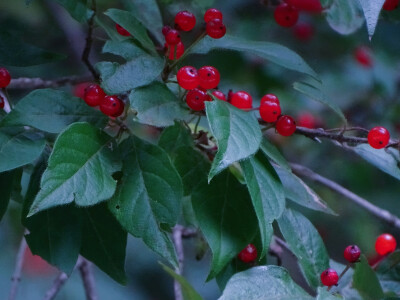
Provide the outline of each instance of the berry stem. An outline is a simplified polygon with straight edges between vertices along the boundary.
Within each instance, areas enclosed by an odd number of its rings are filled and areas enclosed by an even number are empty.
[[[348,263],[345,268],[341,273],[339,276],[338,283],[340,280],[349,269],[350,269],[351,265],[352,264]],[[331,291],[330,290],[332,287],[333,286],[329,286],[327,289],[327,291]]]
[[[194,132],[194,134],[197,134],[198,126],[201,120],[201,115],[199,115],[195,125]]]

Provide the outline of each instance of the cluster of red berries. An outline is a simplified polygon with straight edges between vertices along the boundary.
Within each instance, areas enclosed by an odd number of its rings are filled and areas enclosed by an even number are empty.
[[[93,84],[88,86],[85,90],[84,96],[84,100],[88,105],[92,107],[99,106],[100,110],[107,116],[116,117],[120,116],[124,110],[124,102],[115,95],[111,96],[107,95],[100,86],[96,84]]]
[[[286,0],[276,7],[274,13],[274,17],[277,24],[284,27],[290,27],[294,26],[297,22],[299,18],[299,12],[302,11],[313,13],[321,13],[323,9],[319,0]]]
[[[391,11],[397,8],[399,4],[400,0],[386,0],[383,6],[383,9],[389,11]]]

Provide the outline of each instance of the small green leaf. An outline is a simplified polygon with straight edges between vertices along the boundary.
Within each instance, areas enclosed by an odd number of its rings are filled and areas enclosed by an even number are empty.
[[[384,296],[382,288],[380,284],[377,276],[373,269],[369,266],[368,261],[363,254],[361,257],[361,262],[357,263],[355,267],[355,271],[353,277],[353,286],[360,294],[365,300],[381,300]]]
[[[275,146],[265,138],[263,138],[261,144],[260,143],[260,148],[265,155],[271,159],[281,167],[290,172],[291,172],[291,169],[287,161]]]
[[[218,300],[241,300],[245,299],[250,300],[299,300],[310,300],[315,299],[309,295],[291,279],[288,271],[282,267],[274,266],[261,266],[259,267],[255,267],[240,273],[235,274],[229,281],[222,295]]]
[[[329,257],[323,241],[315,228],[309,220],[301,214],[293,210],[287,209],[278,221],[279,227],[283,235],[291,250],[296,256],[302,271],[306,279],[310,286],[316,289],[320,284],[320,273],[329,267]]]
[[[396,251],[392,253],[388,256],[382,261],[380,262],[378,267],[376,271],[379,273],[384,274],[389,272],[395,269],[398,269],[400,276],[400,250],[396,250]]]
[[[135,59],[140,56],[146,54],[146,52],[137,46],[132,40],[128,39],[126,40],[120,41],[108,40],[105,44],[102,49],[103,53],[109,53],[123,57],[127,61]]]
[[[385,2],[385,0],[359,0],[360,3],[363,10],[366,21],[367,28],[369,37],[372,38],[373,35],[378,22],[379,17],[382,7]]]
[[[108,122],[108,117],[103,114],[99,111],[87,105],[82,99],[72,96],[66,92],[50,89],[40,89],[32,92],[20,100],[12,111],[0,122],[0,126],[23,126],[21,125],[31,126],[40,130],[52,133],[59,133],[69,125],[76,122],[88,122],[98,127],[102,127]]]
[[[174,154],[176,150],[183,146],[193,147],[194,145],[193,138],[191,137],[191,133],[189,129],[179,122],[175,122],[174,125],[164,129],[159,139],[158,145],[170,154]]]
[[[248,157],[255,153],[259,148],[261,142],[262,136],[259,124],[252,113],[243,111],[224,101],[216,100],[206,103],[206,112],[212,135],[216,138],[218,146],[218,151],[213,162],[209,175],[209,181],[216,175],[233,163],[239,161]]]
[[[129,97],[132,109],[137,110],[137,118],[140,123],[161,127],[169,126],[174,124],[174,120],[179,119],[183,119],[187,114],[187,110],[181,107],[180,103],[176,96],[168,89],[166,85],[159,82],[154,82],[155,83],[133,90]]]
[[[333,1],[329,8],[326,12],[326,18],[331,28],[341,34],[346,35],[353,33],[361,27],[364,21],[362,14],[362,9],[361,9],[359,1],[337,0],[333,0]]]
[[[16,176],[16,170],[12,171],[11,171],[0,173],[0,192],[1,190],[0,197],[0,223],[7,209],[10,198],[11,198],[12,190],[14,184],[14,180]]]
[[[87,0],[54,0],[63,6],[69,13],[74,19],[81,23],[83,23],[87,21],[90,17],[93,12],[93,11],[88,9],[87,6]]]
[[[74,201],[78,206],[90,206],[110,198],[114,193],[116,186],[116,182],[111,175],[120,169],[120,162],[116,160],[117,155],[110,137],[98,129],[87,123],[74,123],[59,135],[55,143],[53,151],[49,159],[48,166],[41,180],[41,189],[34,201],[30,210],[29,216],[46,209],[53,207],[70,203]]]

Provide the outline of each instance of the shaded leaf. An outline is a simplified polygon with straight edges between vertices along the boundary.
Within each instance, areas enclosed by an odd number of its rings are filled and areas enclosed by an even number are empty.
[[[81,23],[83,23],[87,21],[90,17],[93,12],[93,11],[88,9],[87,4],[87,0],[54,0],[63,6],[69,13],[74,19]]]
[[[192,147],[194,146],[193,138],[191,137],[191,133],[189,129],[179,122],[175,122],[174,125],[164,129],[159,139],[158,145],[170,154],[174,154],[176,150],[183,146],[187,146]]]
[[[361,27],[364,21],[362,14],[362,10],[358,1],[338,0],[333,0],[333,1],[329,8],[326,12],[326,18],[331,28],[341,34],[346,35],[353,33]]]
[[[356,264],[354,273],[353,278],[353,286],[360,294],[365,300],[381,300],[384,296],[383,291],[376,274],[373,269],[369,266],[368,262],[364,255],[361,255],[361,262]]]
[[[137,46],[132,40],[128,39],[126,40],[118,41],[112,40],[108,40],[105,44],[102,49],[103,53],[109,53],[123,57],[126,60],[132,60],[142,55],[146,55],[146,52]]]
[[[14,180],[16,176],[16,170],[12,171],[11,171],[0,173],[0,192],[1,190],[0,197],[0,223],[7,209],[9,201],[11,197]]]
[[[261,143],[260,145],[260,149],[265,155],[271,159],[281,167],[290,172],[291,172],[291,169],[287,161],[275,146],[265,138],[263,138]]]
[[[374,34],[375,30],[382,7],[385,2],[385,0],[359,0],[360,3],[363,10],[366,21],[367,28],[369,37],[371,38]]]

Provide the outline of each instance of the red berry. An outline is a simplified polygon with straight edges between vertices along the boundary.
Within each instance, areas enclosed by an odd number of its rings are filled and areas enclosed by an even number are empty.
[[[116,96],[105,96],[103,100],[100,105],[100,110],[105,114],[109,116],[116,117],[120,116],[123,113],[124,109],[124,102]]]
[[[285,115],[283,115],[278,118],[278,119],[275,126],[278,133],[283,136],[291,136],[296,130],[296,124],[294,120],[291,116]]]
[[[199,82],[200,87],[204,88],[205,89],[213,89],[217,87],[220,81],[220,76],[219,72],[215,67],[209,66],[204,66],[198,70]]]
[[[390,135],[387,129],[383,127],[379,126],[378,126],[371,129],[368,134],[368,142],[370,146],[376,149],[381,149],[385,147],[386,147],[389,142],[390,138]]]
[[[249,263],[255,261],[257,257],[257,251],[256,247],[252,244],[248,244],[238,255],[238,258],[242,261],[246,263]]]
[[[383,9],[389,11],[396,9],[399,4],[399,2],[400,0],[386,0],[384,4],[383,5]]]
[[[106,95],[102,88],[98,85],[96,84],[92,84],[87,87],[84,94],[84,100],[88,105],[93,107],[101,104],[101,103]]]
[[[263,101],[265,102],[261,102],[261,104],[259,108],[259,112],[262,119],[267,122],[276,122],[281,113],[281,109],[279,104],[278,102],[268,101]]]
[[[390,234],[386,233],[381,235],[376,239],[375,248],[377,253],[382,256],[391,253],[395,251],[397,244],[396,239]]]
[[[303,24],[297,24],[294,28],[294,35],[298,40],[303,41],[307,41],[311,39],[314,33],[314,29],[313,28],[310,24],[306,23],[301,23]]]
[[[177,79],[178,83],[183,89],[190,90],[195,88],[199,86],[199,78],[197,69],[191,66],[187,66],[180,68],[177,73]]]
[[[207,22],[206,27],[206,31],[208,35],[212,38],[217,39],[222,38],[226,33],[226,28],[221,19],[212,19],[211,21]]]
[[[226,97],[224,93],[218,90],[216,90],[212,92],[212,96],[213,95],[217,98],[224,101],[227,101]]]
[[[84,97],[86,90],[91,84],[90,82],[82,82],[84,83],[77,84],[73,89],[73,95],[82,99],[84,99]]]
[[[217,9],[213,8],[211,8],[207,10],[204,15],[204,19],[206,23],[214,19],[218,19],[223,20],[223,17],[222,12]]]
[[[191,13],[187,11],[181,11],[177,13],[175,17],[175,23],[178,27],[178,29],[185,31],[189,31],[193,29],[194,28],[196,23],[196,19],[194,15]]]
[[[170,26],[166,25],[164,26],[163,26],[162,30],[162,34],[165,36],[172,28]]]
[[[177,45],[181,40],[180,35],[178,31],[174,29],[170,29],[166,34],[165,37],[166,43],[170,45]]]
[[[267,94],[265,95],[261,98],[260,105],[263,105],[264,102],[274,102],[278,104],[279,106],[280,104],[279,100],[277,96],[273,94]]]
[[[313,13],[321,13],[322,11],[322,7],[320,1],[321,0],[286,0],[286,2],[287,4],[292,6],[298,10],[303,11],[305,11]]]
[[[331,286],[336,285],[339,279],[338,275],[336,271],[330,268],[327,269],[321,273],[321,276],[320,276],[322,284],[326,286]]]
[[[232,96],[230,100],[231,104],[241,109],[251,109],[252,107],[252,98],[250,94],[244,91],[239,91],[237,92],[232,94]]]
[[[310,128],[311,129],[316,128],[317,122],[316,118],[311,114],[307,112],[303,112],[305,113],[301,113],[298,118],[298,122],[300,127]]]
[[[3,109],[5,105],[5,103],[4,99],[0,94],[0,109]]]
[[[192,110],[199,111],[204,110],[205,106],[205,101],[212,101],[212,98],[205,92],[207,91],[200,89],[196,88],[189,91],[186,96],[186,100],[187,104]]]
[[[124,28],[118,24],[116,24],[116,29],[119,34],[123,36],[130,36],[131,34]]]
[[[368,68],[373,66],[373,62],[371,50],[368,47],[364,46],[359,46],[361,47],[357,47],[354,52],[354,56],[357,62],[361,65]]]
[[[291,27],[295,25],[297,23],[299,16],[298,10],[290,6],[286,3],[283,3],[276,7],[276,8],[274,12],[274,17],[277,24],[284,27]]]
[[[170,60],[178,59],[183,55],[184,51],[184,46],[182,42],[180,42],[176,45],[168,45],[166,42],[164,46],[167,50],[166,54]],[[175,50],[176,48],[176,52],[175,54]]]
[[[8,86],[11,80],[11,77],[7,69],[5,68],[0,68],[0,88],[4,88]]]
[[[358,261],[361,254],[360,248],[356,245],[351,245],[347,247],[346,247],[344,251],[344,257],[348,262],[353,263]]]

